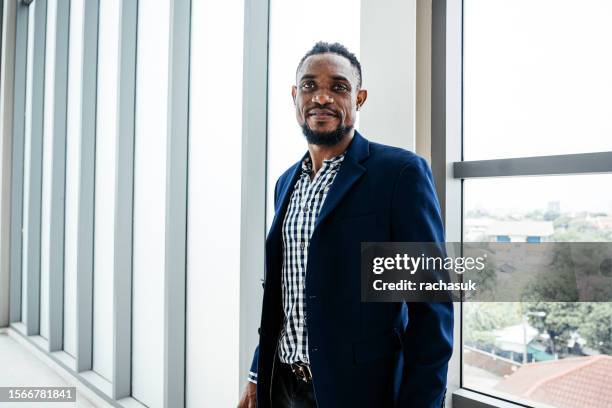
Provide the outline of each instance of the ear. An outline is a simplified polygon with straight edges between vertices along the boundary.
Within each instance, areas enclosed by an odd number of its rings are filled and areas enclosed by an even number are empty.
[[[297,88],[294,84],[292,87],[291,93],[294,104],[295,106],[296,102],[296,98]]]
[[[368,95],[367,90],[363,89],[360,89],[357,94],[357,110],[360,110],[361,106],[362,107],[366,100]]]

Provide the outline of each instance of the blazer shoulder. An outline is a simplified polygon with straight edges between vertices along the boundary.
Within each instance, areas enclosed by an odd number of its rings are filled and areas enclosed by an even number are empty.
[[[382,144],[373,142],[370,142],[370,155],[372,160],[378,163],[384,163],[388,166],[399,172],[408,167],[412,167],[415,171],[423,170],[427,170],[429,167],[425,159],[415,153],[402,148]]]

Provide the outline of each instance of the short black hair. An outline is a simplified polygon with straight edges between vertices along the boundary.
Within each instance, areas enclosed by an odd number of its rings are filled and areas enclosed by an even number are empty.
[[[361,88],[362,80],[362,75],[361,66],[356,56],[343,45],[337,42],[331,43],[319,41],[303,56],[299,63],[296,71],[296,75],[305,60],[311,56],[320,54],[331,53],[339,55],[348,59],[352,67],[356,70],[357,74],[358,89]]]

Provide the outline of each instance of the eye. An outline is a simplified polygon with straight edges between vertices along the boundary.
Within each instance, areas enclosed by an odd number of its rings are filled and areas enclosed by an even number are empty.
[[[301,86],[302,89],[310,89],[314,88],[314,82],[312,81],[305,81],[307,82],[303,82]]]
[[[336,91],[347,91],[350,89],[344,84],[340,83],[333,85],[333,90]]]

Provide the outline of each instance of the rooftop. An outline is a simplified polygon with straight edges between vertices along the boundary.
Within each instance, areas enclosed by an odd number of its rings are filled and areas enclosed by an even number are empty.
[[[612,356],[599,355],[572,358],[527,364],[520,367],[517,371],[500,382],[495,388],[499,391],[562,408],[612,408],[612,388],[610,384],[612,377]]]

